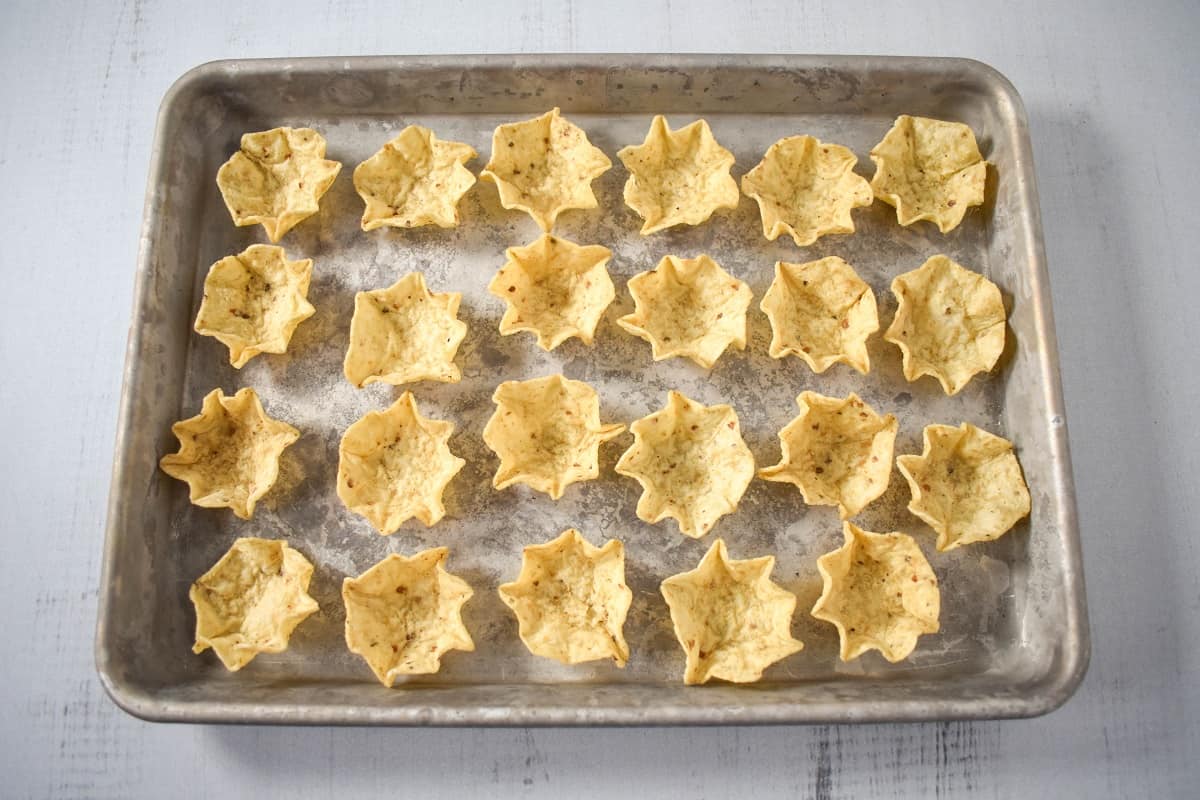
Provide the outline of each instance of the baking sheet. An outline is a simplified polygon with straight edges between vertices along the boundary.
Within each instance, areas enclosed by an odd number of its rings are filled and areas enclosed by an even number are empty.
[[[194,72],[165,102],[159,132],[179,128],[179,141],[161,141],[153,168],[111,514],[98,646],[100,671],[117,702],[142,716],[162,719],[385,723],[661,723],[996,716],[1038,713],[1066,699],[1086,664],[1087,643],[1069,467],[1027,135],[1017,99],[1000,77],[977,63],[935,59],[632,57],[357,59],[227,62]],[[669,388],[706,403],[731,403],[759,467],[778,461],[777,431],[796,414],[795,396],[806,388],[839,397],[851,391],[900,422],[895,453],[919,452],[923,425],[968,421],[1014,440],[1034,499],[1032,516],[999,541],[938,554],[932,531],[906,511],[907,485],[895,470],[888,492],[854,520],[870,530],[904,530],[916,536],[939,577],[942,593],[941,633],[923,637],[909,660],[892,666],[874,652],[846,665],[838,661],[836,630],[806,614],[821,590],[814,560],[842,541],[835,509],[805,506],[795,487],[753,480],[740,507],[701,541],[683,538],[672,521],[646,526],[633,513],[641,488],[611,471],[630,434],[601,447],[601,479],[573,485],[558,502],[520,486],[497,492],[489,485],[498,461],[480,439],[497,383],[560,372],[597,388],[603,421],[628,423],[663,406]],[[678,127],[702,115],[737,160],[738,179],[777,138],[804,132],[851,147],[869,178],[868,151],[901,112],[971,123],[992,168],[986,204],[947,236],[925,223],[904,230],[882,202],[855,212],[856,234],[825,237],[809,248],[764,240],[753,200],[701,226],[639,237],[640,220],[620,200],[625,174],[614,152],[642,139],[655,111]],[[504,304],[485,290],[507,247],[531,242],[540,232],[528,215],[500,208],[493,185],[479,184],[464,198],[460,228],[362,232],[350,172],[407,124],[418,123],[479,150],[474,172],[487,160],[494,126],[542,112],[556,103],[614,160],[614,168],[593,184],[600,208],[561,216],[555,234],[612,248],[617,300],[604,315],[592,348],[571,340],[548,354],[535,347],[532,334],[498,336]],[[933,379],[903,380],[898,349],[873,336],[868,377],[840,365],[816,376],[799,360],[768,358],[769,324],[757,308],[778,260],[805,261],[836,254],[848,260],[877,294],[883,331],[895,310],[889,281],[939,252],[983,273],[1000,285],[1010,310],[1010,342],[996,372],[947,399]],[[208,265],[265,238],[261,228],[234,228],[212,179],[243,131],[306,125],[321,130],[344,170],[313,216],[282,241],[290,257],[315,259],[310,299],[318,313],[298,328],[286,356],[259,356],[238,372],[217,341],[190,333]],[[717,535],[737,558],[776,554],[775,580],[800,597],[793,630],[806,649],[774,666],[754,687],[680,686],[684,661],[657,585],[664,577],[693,567]],[[634,600],[625,629],[632,655],[625,670],[604,661],[570,667],[528,654],[494,588],[517,574],[522,546],[545,540],[576,526],[594,543],[621,538]],[[463,614],[477,651],[447,655],[441,671],[386,691],[344,644],[340,584],[385,556],[440,545],[451,548],[449,568],[476,588]],[[297,629],[286,653],[261,655],[240,674],[227,674],[214,657],[190,654],[193,618],[186,589],[240,535],[286,538],[317,565],[311,590],[322,610]],[[335,493],[338,440],[347,426],[369,410],[385,408],[408,387],[426,415],[456,422],[450,448],[468,462],[446,492],[447,518],[428,530],[414,519],[386,538],[342,506]],[[157,457],[174,449],[169,423],[195,413],[204,393],[255,387],[268,411],[304,433],[284,455],[281,480],[250,521],[187,503],[186,487],[153,469]],[[410,270],[423,270],[432,291],[460,291],[469,336],[459,350],[462,383],[352,388],[341,372],[355,291],[385,287]],[[619,330],[614,319],[633,310],[624,283],[668,254],[708,254],[754,290],[747,350],[726,353],[709,372],[681,359],[652,363],[648,344]]]

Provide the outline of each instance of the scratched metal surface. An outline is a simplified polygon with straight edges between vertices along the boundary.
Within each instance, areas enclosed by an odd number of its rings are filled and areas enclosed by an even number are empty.
[[[135,312],[109,528],[110,560],[102,582],[98,662],[113,697],[139,715],[174,720],[471,724],[572,724],[846,720],[1029,715],[1066,700],[1086,663],[1088,645],[1063,415],[1024,117],[1002,79],[976,63],[925,59],[669,57],[459,58],[241,62],[214,65],[182,79],[163,106],[144,234],[142,300]],[[607,244],[620,299],[606,313],[593,348],[573,342],[546,355],[525,336],[498,336],[502,304],[484,289],[508,247],[531,241],[538,233],[531,219],[502,209],[490,184],[469,193],[459,229],[363,233],[349,171],[407,125],[418,122],[487,154],[494,126],[559,104],[608,154],[643,137],[652,112],[670,113],[678,126],[702,113],[746,172],[774,140],[801,132],[850,147],[863,158],[900,112],[962,120],[973,126],[994,169],[988,203],[948,237],[925,225],[903,230],[881,202],[859,215],[855,235],[827,237],[809,249],[765,241],[751,200],[705,225],[644,238],[620,198],[625,171],[615,168],[595,183],[600,209],[566,215],[555,232],[579,242]],[[874,653],[845,665],[838,659],[836,630],[804,614],[821,592],[816,557],[840,545],[841,527],[832,508],[806,508],[795,488],[755,480],[738,509],[701,542],[636,519],[637,484],[610,471],[629,436],[604,448],[601,479],[572,487],[558,502],[522,488],[496,492],[489,486],[497,461],[480,439],[498,382],[559,372],[599,390],[603,420],[627,423],[660,407],[671,388],[708,403],[731,402],[760,466],[778,460],[777,431],[793,418],[801,389],[843,396],[853,391],[902,422],[896,452],[918,452],[924,425],[968,421],[1013,439],[1035,499],[1031,518],[998,542],[938,555],[930,532],[905,510],[908,492],[900,476],[856,521],[871,530],[910,530],[926,546],[942,590],[941,630],[896,666]],[[898,350],[875,337],[869,377],[840,366],[816,377],[800,361],[769,359],[766,316],[752,311],[748,349],[725,355],[710,372],[678,359],[652,365],[647,344],[620,331],[612,320],[633,309],[623,284],[667,253],[689,255],[708,253],[762,297],[778,260],[803,261],[837,253],[852,262],[880,298],[885,328],[895,307],[889,281],[939,252],[990,276],[1007,294],[1012,341],[1000,369],[949,399],[932,379],[909,384],[901,376]],[[314,217],[283,242],[293,257],[313,257],[315,317],[299,328],[286,356],[259,358],[235,372],[222,345],[190,333],[209,264],[264,238],[261,230],[235,228],[211,178],[246,130],[312,125],[331,142],[327,155],[348,165]],[[801,598],[793,629],[807,649],[769,669],[759,686],[681,688],[682,658],[658,584],[694,566],[715,535],[724,537],[736,556],[777,555],[777,580]],[[517,573],[522,545],[546,540],[567,527],[625,542],[634,603],[625,630],[633,654],[626,670],[605,661],[570,667],[528,654],[494,588]],[[436,544],[451,547],[451,567],[477,589],[463,616],[478,649],[447,657],[441,671],[387,692],[344,645],[340,584],[393,551],[408,554]],[[357,418],[390,402],[410,387],[426,413],[458,424],[451,446],[469,465],[448,489],[449,517],[428,530],[414,519],[386,539],[341,505],[334,490],[339,436]],[[317,565],[312,592],[323,610],[298,629],[286,653],[261,656],[237,675],[189,652],[194,620],[186,589],[240,535],[286,538]],[[270,413],[299,427],[304,436],[285,456],[283,480],[251,522],[188,503],[185,487],[154,468],[156,458],[176,446],[166,431],[216,388],[255,387]],[[414,268],[437,290],[460,291],[470,332],[460,354],[462,383],[355,389],[341,373],[355,291],[388,286]]]
[[[17,2],[0,7],[0,216],[5,222],[0,301],[0,404],[5,410],[0,562],[10,567],[0,588],[7,626],[0,649],[4,794],[15,797],[379,797],[384,793],[439,798],[523,796],[792,797],[1188,797],[1200,776],[1200,604],[1193,577],[1200,568],[1195,479],[1200,436],[1192,421],[1200,383],[1184,344],[1200,336],[1194,309],[1200,273],[1191,268],[1200,165],[1190,156],[1200,111],[1183,77],[1200,69],[1194,38],[1200,6],[1171,2],[1071,4],[1026,0],[873,5],[747,0],[731,14],[727,3],[614,0],[609,3],[438,3],[397,6],[366,0],[213,0],[202,4]],[[1013,80],[1025,98],[1035,150],[1079,502],[1094,646],[1092,665],[1077,695],[1060,710],[1035,720],[907,724],[648,729],[334,729],[149,724],[127,715],[106,697],[93,669],[93,641],[103,520],[155,109],[168,85],[190,66],[215,58],[341,53],[622,51],[903,52],[971,56],[995,65]],[[48,224],[47,208],[85,224]]]

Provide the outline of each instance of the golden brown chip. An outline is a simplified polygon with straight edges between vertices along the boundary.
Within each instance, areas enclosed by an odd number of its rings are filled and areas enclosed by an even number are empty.
[[[891,413],[882,418],[853,392],[847,398],[831,398],[806,390],[796,399],[801,412],[779,434],[782,454],[780,463],[759,471],[758,476],[766,480],[792,483],[799,488],[807,505],[836,505],[842,520],[854,516],[885,491],[889,483],[894,442],[897,430],[897,421]]]
[[[651,525],[669,517],[677,521],[681,534],[697,539],[708,533],[719,518],[734,511],[754,474],[754,458],[741,436],[737,414],[728,404],[705,406],[671,390],[665,408],[636,421],[630,427],[635,441],[616,464],[615,472],[636,479],[644,489],[637,506],[637,516]]]
[[[496,184],[502,207],[526,211],[544,231],[550,232],[559,213],[571,209],[590,209],[598,206],[590,183],[611,168],[611,160],[589,142],[584,131],[560,115],[559,109],[555,108],[540,117],[497,127],[493,135],[491,158],[479,177]]]
[[[621,328],[651,343],[653,360],[657,361],[676,356],[687,357],[706,369],[711,367],[729,346],[743,350],[746,343],[746,312],[753,294],[745,283],[731,276],[706,254],[690,259],[666,255],[654,270],[638,274],[629,280],[628,286],[635,303],[635,311],[616,320]]]
[[[419,125],[409,125],[371,157],[356,167],[353,176],[354,187],[366,205],[361,222],[362,230],[369,231],[383,226],[410,228],[433,224],[443,228],[456,227],[460,221],[458,203],[475,182],[475,177],[464,164],[478,155],[473,148],[463,143],[439,140],[432,131]]]
[[[769,355],[775,359],[795,355],[803,359],[815,373],[821,373],[837,362],[842,362],[865,374],[871,369],[866,341],[879,327],[875,297],[869,286],[857,275],[852,266],[839,257],[833,256],[801,264],[776,262],[774,280],[759,305],[770,321],[772,332]]]
[[[909,510],[926,522],[938,533],[936,546],[939,551],[947,551],[966,544],[997,539],[1031,512],[1031,498],[1010,441],[964,422],[960,427],[932,424],[923,430],[924,447],[921,455],[903,455],[897,458],[897,465],[909,484],[912,499],[908,506]]]
[[[549,351],[574,335],[590,346],[597,325],[605,310],[615,297],[615,289],[605,265],[613,255],[609,249],[598,245],[581,246],[560,237],[544,234],[534,242],[524,247],[513,247],[506,250],[507,261],[487,287],[491,293],[506,302],[508,307],[498,327],[502,336],[524,331],[536,333],[538,346]]]
[[[851,214],[851,209],[872,205],[873,196],[869,181],[852,171],[858,159],[848,148],[836,144],[824,143],[810,135],[786,137],[772,144],[760,162],[742,178],[742,192],[758,202],[764,235],[771,242],[785,233],[790,235],[797,246],[806,247],[824,235],[852,233],[855,229]]]
[[[869,153],[877,168],[871,184],[875,197],[895,207],[899,224],[906,227],[920,220],[935,222],[944,234],[960,224],[968,208],[983,204],[987,164],[979,151],[973,131],[965,124],[901,115],[884,137]]]
[[[371,411],[351,425],[340,442],[337,487],[338,496],[349,509],[367,518],[382,535],[392,534],[409,518],[415,517],[427,526],[432,526],[445,515],[442,494],[446,486],[465,464],[464,460],[453,455],[447,444],[455,426],[450,422],[422,417],[412,393],[407,391],[385,411]]]
[[[594,547],[574,529],[568,529],[550,542],[524,547],[521,571],[516,581],[499,586],[501,600],[512,609],[518,618],[520,638],[533,654],[573,664],[611,657],[618,667],[624,667],[629,657],[629,649],[623,635],[623,625],[632,600],[632,593],[624,581],[624,551],[621,541],[610,540],[601,548]]]
[[[707,122],[698,120],[673,132],[661,114],[653,118],[643,144],[624,147],[617,154],[630,174],[624,189],[624,200],[644,221],[641,234],[646,235],[680,224],[699,225],[708,220],[716,210],[737,208],[739,198],[737,184],[730,174],[736,158],[715,140]]]
[[[911,382],[925,375],[936,377],[947,395],[956,395],[977,373],[991,371],[1004,349],[1006,313],[999,288],[985,277],[965,268],[943,255],[935,255],[919,268],[896,277],[892,283],[892,290],[899,303],[893,322],[884,335],[884,339],[897,345],[902,352],[904,377]]]
[[[599,399],[594,389],[584,382],[566,379],[560,374],[524,381],[507,381],[498,386],[493,396],[496,409],[483,431],[484,442],[500,457],[500,465],[493,479],[493,486],[498,490],[520,483],[558,500],[570,484],[599,476],[598,452],[600,444],[619,435],[625,428],[621,424],[600,424]]]
[[[282,247],[267,245],[253,245],[237,255],[225,257],[212,265],[205,279],[202,302],[194,326],[197,333],[215,338],[229,348],[231,365],[239,369],[259,353],[284,353],[297,326],[316,312],[307,299],[312,269],[312,259],[289,261]]]
[[[790,628],[797,600],[795,595],[769,580],[776,560],[773,555],[743,560],[729,559],[724,541],[718,538],[695,569],[669,577],[661,585],[661,591],[669,607],[676,637],[685,651],[687,661],[684,676],[685,684],[702,684],[713,678],[742,683],[758,681],[768,666],[802,649],[804,644],[791,635]]]
[[[217,185],[237,227],[261,224],[271,242],[277,242],[292,228],[318,211],[320,199],[333,183],[341,167],[339,162],[325,159],[326,140],[312,129],[282,127],[266,131],[243,134],[239,151],[218,169]]]
[[[344,362],[344,372],[348,380],[358,388],[377,381],[397,385],[425,380],[457,383],[462,377],[454,360],[458,347],[466,336],[467,324],[457,319],[461,293],[431,293],[426,286],[423,273],[414,272],[406,275],[389,288],[357,293],[350,331],[350,342]]]
[[[161,469],[172,477],[189,484],[189,500],[195,505],[207,508],[229,507],[239,518],[248,519],[253,515],[257,501],[265,495],[278,476],[281,453],[299,438],[300,432],[291,426],[267,416],[255,392],[249,388],[243,388],[230,398],[217,388],[204,397],[200,414],[174,424],[171,431],[180,441],[180,450],[159,460]]]
[[[474,593],[467,583],[443,568],[449,549],[439,546],[407,557],[392,553],[357,577],[344,579],[342,593],[346,611],[345,638],[350,651],[362,657],[382,684],[390,689],[398,675],[431,674],[440,671],[442,655],[452,650],[474,651],[474,643],[461,618],[461,608]]]
[[[881,534],[862,530],[849,521],[844,526],[845,545],[822,556],[817,561],[823,580],[823,592],[811,612],[813,617],[835,624],[839,633],[841,661],[849,661],[872,649],[879,650],[888,661],[895,663],[909,656],[921,634],[939,632],[940,596],[937,579],[915,540],[906,534],[895,532]]]
[[[307,592],[313,570],[312,564],[301,554],[282,541],[257,538],[239,538],[212,568],[190,587],[189,597],[195,608],[197,621],[193,652],[199,654],[211,647],[228,670],[238,671],[261,653],[278,653],[287,649],[291,633],[305,619],[318,610],[318,604]]]

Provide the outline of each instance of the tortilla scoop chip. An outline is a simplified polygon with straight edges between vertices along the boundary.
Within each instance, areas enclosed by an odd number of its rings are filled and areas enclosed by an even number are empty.
[[[218,169],[217,184],[235,224],[240,227],[261,223],[271,242],[278,242],[289,230],[318,211],[320,199],[336,179],[341,167],[339,162],[325,159],[326,140],[312,129],[282,127],[266,131],[244,134],[241,139],[241,148]]]
[[[430,293],[421,272],[413,272],[406,275],[389,288],[356,293],[350,329],[350,342],[344,362],[344,374],[351,383],[360,388],[370,383],[381,382],[397,385],[425,380],[458,383],[462,375],[454,360],[458,347],[466,336],[467,325],[456,317],[462,297],[460,293]]]
[[[706,120],[698,120],[673,132],[661,114],[653,118],[643,144],[624,147],[617,155],[630,173],[624,188],[624,202],[645,220],[640,233],[646,235],[680,224],[699,225],[707,221],[716,210],[737,208],[739,200],[737,183],[729,174],[736,157],[717,142]]]
[[[629,648],[623,636],[623,627],[633,594],[624,581],[624,551],[621,541],[611,540],[599,549],[586,541],[576,529],[568,529],[550,542],[524,547],[521,571],[516,581],[499,585],[499,594],[503,602],[512,609],[518,619],[520,637],[531,653],[567,664],[574,664],[612,657],[616,665],[623,668],[629,658]]]
[[[430,674],[440,671],[442,657],[451,650],[474,651],[474,643],[461,618],[461,608],[474,594],[468,583],[443,569],[449,549],[439,546],[407,557],[392,553],[357,577],[343,579],[342,596],[346,611],[345,636],[348,649],[363,658],[381,683],[390,689],[399,675]]]
[[[987,165],[979,151],[973,131],[966,124],[901,115],[884,137],[869,153],[877,171],[870,182],[876,198],[895,207],[899,224],[906,227],[922,219],[934,222],[943,234],[960,225],[968,208],[983,204]]]
[[[773,359],[794,355],[802,358],[815,373],[821,373],[837,362],[846,363],[864,375],[871,370],[866,341],[879,327],[876,302],[872,290],[842,258],[833,256],[800,264],[776,262],[774,280],[759,305],[770,321],[772,337],[768,352]]]
[[[407,391],[385,411],[371,411],[350,426],[341,438],[336,492],[348,509],[363,516],[383,535],[394,533],[405,520],[415,517],[428,527],[442,519],[446,512],[441,498],[445,488],[466,462],[449,451],[448,440],[455,428],[454,423],[422,417],[411,392]]]
[[[229,507],[240,519],[251,519],[257,503],[277,480],[281,453],[299,438],[300,432],[291,426],[267,416],[254,389],[243,388],[230,398],[217,388],[204,397],[200,414],[173,424],[172,431],[180,443],[180,451],[163,456],[159,468],[172,477],[188,483],[190,501],[197,506],[209,508]]]
[[[611,160],[589,142],[585,132],[562,116],[558,107],[534,119],[497,126],[493,135],[491,158],[479,178],[495,183],[502,207],[526,211],[546,233],[551,230],[559,214],[569,209],[590,209],[598,206],[590,183],[611,168]]]
[[[669,255],[663,258],[654,270],[638,274],[629,280],[628,287],[635,304],[634,312],[616,320],[623,329],[651,344],[653,360],[658,361],[677,356],[688,358],[708,370],[728,347],[744,350],[746,342],[746,311],[752,298],[752,291],[744,282],[731,276],[706,254],[688,260]]]
[[[291,633],[305,619],[318,610],[318,604],[307,592],[313,570],[312,564],[284,541],[255,538],[239,538],[212,568],[197,580],[189,589],[189,597],[195,608],[197,622],[193,652],[200,654],[211,647],[229,671],[238,671],[261,653],[279,653],[287,649]]]
[[[821,556],[817,562],[824,588],[811,613],[814,618],[834,624],[839,632],[841,661],[851,661],[869,650],[877,650],[890,662],[898,662],[908,657],[915,648],[920,635],[939,632],[940,594],[936,576],[913,537],[897,532],[877,533],[866,531],[847,521],[843,526],[845,542],[841,548]]]
[[[282,247],[256,244],[234,256],[227,256],[211,266],[204,283],[203,298],[194,326],[197,333],[215,338],[229,348],[231,365],[239,369],[259,353],[284,354],[297,326],[316,312],[307,299],[312,270],[312,259],[289,261]]]
[[[361,223],[362,230],[369,231],[383,226],[406,228],[434,225],[444,228],[456,227],[461,220],[457,204],[477,179],[464,164],[478,155],[473,148],[463,143],[439,140],[433,131],[419,125],[409,125],[371,157],[357,166],[353,174],[354,188],[366,204]]]
[[[534,242],[524,247],[513,247],[506,250],[507,261],[490,282],[488,291],[506,302],[507,308],[499,326],[500,333],[505,336],[528,330],[536,335],[538,346],[549,352],[570,337],[577,337],[586,345],[592,345],[595,330],[605,310],[615,297],[615,290],[606,266],[612,254],[609,249],[598,245],[581,246],[560,237],[544,234]]]
[[[1031,512],[1031,499],[1011,442],[964,422],[960,427],[933,424],[923,429],[924,448],[920,455],[903,455],[897,458],[897,466],[909,484],[912,498],[908,506],[909,510],[930,525],[938,534],[936,546],[939,551],[948,551],[967,544],[998,539]]]
[[[853,233],[855,229],[851,214],[852,209],[871,205],[874,199],[869,181],[852,171],[858,159],[849,148],[824,142],[806,135],[788,137],[775,142],[767,151],[760,163],[742,177],[742,192],[758,202],[764,235],[771,242],[786,232],[800,248],[811,245],[824,235]]]
[[[686,655],[685,684],[702,684],[713,678],[739,683],[753,682],[760,679],[766,667],[802,649],[804,644],[793,637],[789,631],[798,598],[769,579],[776,560],[773,555],[743,560],[729,559],[724,540],[717,539],[695,569],[669,577],[661,585],[661,591],[669,607],[675,634]]]
[[[643,490],[635,512],[642,521],[654,524],[668,517],[676,520],[681,533],[692,538],[700,538],[710,531],[719,518],[735,511],[754,474],[754,460],[741,435],[737,414],[730,405],[705,406],[672,390],[663,409],[636,421],[630,427],[634,441],[615,466],[616,473],[637,479]]]
[[[978,373],[991,371],[1004,350],[1006,314],[1000,289],[986,277],[965,268],[943,255],[936,255],[927,260],[920,268],[896,277],[892,283],[892,290],[899,303],[893,322],[884,335],[884,339],[897,345],[902,353],[902,365],[905,378],[912,383],[925,375],[936,377],[947,395],[955,395]]]
[[[779,434],[782,454],[780,463],[759,471],[759,477],[766,480],[791,483],[799,488],[807,505],[835,505],[842,520],[854,516],[884,492],[889,483],[894,442],[898,426],[894,415],[880,416],[853,392],[845,398],[828,397],[806,390],[796,399],[801,412]]]
[[[524,484],[555,499],[560,499],[566,488],[573,483],[599,477],[599,445],[617,436],[625,429],[619,424],[602,425],[600,421],[599,399],[594,389],[584,382],[566,379],[560,374],[525,381],[508,381],[500,384],[492,396],[497,408],[483,430],[483,440],[501,460],[493,481],[493,488],[500,490],[514,484]]]

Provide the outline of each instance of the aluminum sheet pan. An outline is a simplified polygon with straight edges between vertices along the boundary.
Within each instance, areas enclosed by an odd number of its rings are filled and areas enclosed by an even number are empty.
[[[228,61],[204,65],[182,76],[163,101],[153,153],[110,501],[97,642],[98,671],[114,701],[133,714],[155,720],[379,724],[642,724],[796,722],[1025,716],[1047,712],[1069,698],[1086,668],[1089,646],[1073,488],[1030,145],[1020,98],[1005,78],[981,63],[955,59],[804,56],[633,56],[405,57]],[[1031,488],[1033,514],[1002,540],[938,554],[929,529],[906,511],[907,486],[895,471],[888,492],[855,520],[866,528],[914,533],[938,574],[942,591],[941,633],[922,638],[911,659],[892,666],[874,652],[846,665],[838,661],[836,631],[806,613],[821,590],[814,559],[840,544],[840,525],[831,507],[806,508],[794,487],[755,480],[737,511],[700,542],[681,537],[672,521],[649,527],[634,516],[639,486],[611,470],[630,434],[602,448],[601,479],[575,485],[557,502],[521,487],[496,493],[489,484],[497,462],[480,438],[498,382],[560,372],[598,388],[605,422],[629,422],[662,406],[670,388],[707,403],[731,402],[759,466],[778,460],[777,432],[795,413],[794,397],[806,388],[837,396],[852,391],[901,422],[895,452],[918,452],[924,424],[971,422],[1013,439]],[[508,246],[528,243],[540,233],[526,215],[501,209],[493,185],[479,184],[465,197],[460,228],[362,232],[350,172],[408,123],[426,124],[444,138],[469,142],[487,159],[493,127],[558,106],[608,154],[642,139],[654,112],[680,126],[702,115],[736,158],[739,178],[778,137],[805,132],[852,148],[869,177],[868,151],[901,112],[970,123],[991,164],[986,202],[947,236],[926,222],[904,229],[882,202],[855,212],[856,234],[826,237],[807,249],[764,240],[753,200],[701,226],[639,237],[639,221],[620,199],[626,172],[618,164],[595,183],[600,208],[563,215],[555,233],[612,248],[618,299],[605,315],[591,349],[573,339],[550,354],[535,348],[531,335],[498,336],[503,305],[484,290]],[[413,520],[387,538],[341,506],[334,491],[339,436],[351,422],[400,394],[388,385],[354,389],[340,371],[356,291],[389,285],[414,268],[425,272],[433,291],[461,291],[469,335],[459,353],[462,383],[412,385],[424,413],[456,422],[451,448],[468,462],[447,492],[448,517],[429,530]],[[778,260],[802,261],[835,254],[848,259],[876,291],[884,328],[895,311],[889,281],[939,252],[986,274],[1000,286],[1010,311],[1010,343],[997,370],[947,399],[932,378],[906,383],[896,348],[873,337],[869,377],[840,365],[816,376],[799,360],[768,358],[769,325],[757,308]],[[287,356],[260,356],[240,371],[230,368],[224,346],[190,331],[209,264],[264,238],[261,228],[234,228],[213,181],[217,168],[236,148],[241,133],[282,125],[315,127],[327,137],[330,157],[346,165],[319,210],[282,241],[291,257],[313,257],[316,316],[299,326]],[[806,649],[772,667],[758,685],[682,686],[683,659],[657,586],[663,578],[694,566],[715,535],[725,538],[735,558],[776,554],[775,579],[800,597],[793,629]],[[545,541],[571,525],[593,540],[623,539],[634,602],[625,629],[633,655],[624,671],[605,661],[569,667],[527,653],[495,588],[518,573],[522,545]],[[385,690],[344,644],[340,583],[385,556],[437,545],[451,547],[449,567],[477,590],[464,612],[477,651],[448,655],[440,672]],[[322,610],[298,628],[286,653],[259,657],[239,674],[228,674],[212,655],[190,653],[194,619],[186,588],[239,536],[285,537],[317,565],[311,591]],[[175,449],[170,423],[196,413],[205,392],[254,386],[270,412],[304,433],[284,457],[282,479],[250,522],[188,504],[186,487],[157,470],[157,458]],[[747,350],[725,354],[710,374],[680,359],[652,364],[647,344],[622,332],[613,320],[632,309],[625,282],[666,254],[709,254],[754,290]]]

